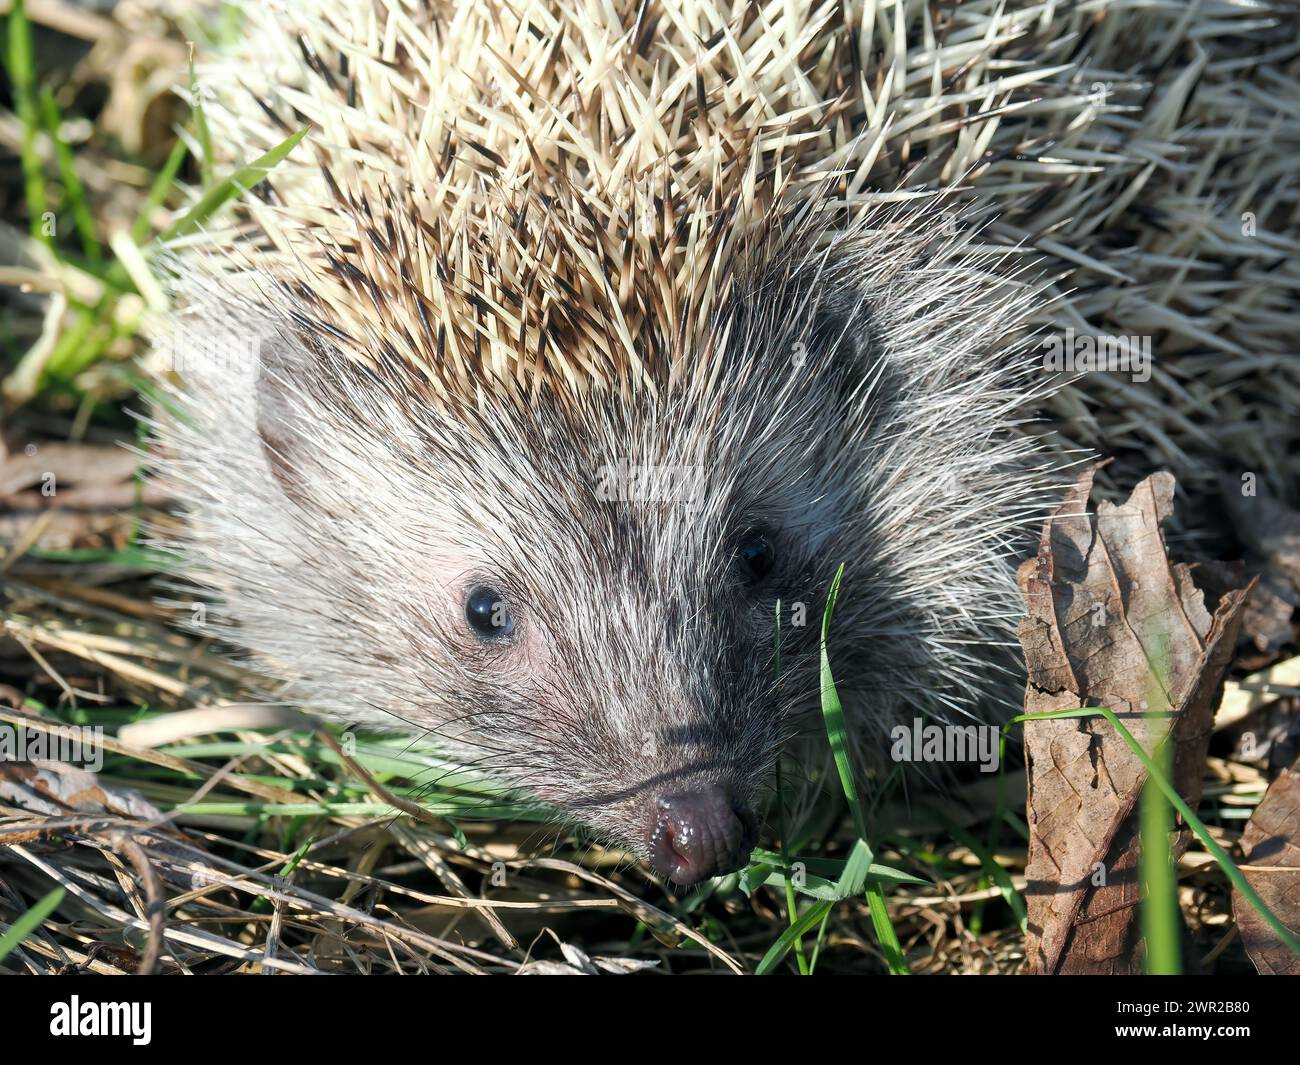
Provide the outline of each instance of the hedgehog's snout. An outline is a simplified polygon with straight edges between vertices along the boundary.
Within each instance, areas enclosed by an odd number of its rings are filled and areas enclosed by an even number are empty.
[[[687,886],[734,871],[743,865],[755,844],[757,833],[756,819],[748,808],[735,802],[726,787],[714,786],[661,796],[655,801],[654,820],[649,837],[650,860],[656,871],[680,885]]]

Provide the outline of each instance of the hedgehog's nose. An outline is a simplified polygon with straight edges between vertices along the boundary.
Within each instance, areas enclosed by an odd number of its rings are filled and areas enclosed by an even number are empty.
[[[656,804],[656,819],[649,838],[650,861],[658,872],[680,885],[689,886],[705,879],[734,871],[746,861],[756,841],[756,822],[752,813],[734,802],[726,789],[717,785],[658,797]]]

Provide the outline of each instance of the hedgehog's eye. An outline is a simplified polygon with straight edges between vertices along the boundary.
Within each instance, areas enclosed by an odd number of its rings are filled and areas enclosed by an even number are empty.
[[[738,546],[736,556],[739,568],[746,581],[752,584],[756,584],[763,580],[773,569],[775,562],[775,552],[772,542],[766,534],[758,530],[750,530],[741,539]]]
[[[471,629],[482,639],[499,639],[507,637],[514,631],[514,620],[500,593],[491,587],[480,585],[471,589],[466,599],[465,610],[466,619]]]

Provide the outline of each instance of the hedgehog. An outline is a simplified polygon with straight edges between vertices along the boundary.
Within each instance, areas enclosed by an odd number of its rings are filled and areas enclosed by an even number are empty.
[[[980,3],[937,15],[869,2],[757,5],[700,0],[613,2],[311,0],[245,6],[242,41],[203,70],[197,86],[206,124],[228,158],[255,158],[305,128],[306,137],[225,223],[173,250],[176,309],[165,324],[170,397],[156,419],[161,471],[179,486],[189,520],[173,548],[213,602],[206,631],[241,649],[306,709],[344,722],[430,738],[464,764],[545,804],[684,886],[739,868],[758,838],[764,793],[778,754],[817,728],[822,617],[851,737],[867,760],[896,721],[986,719],[1016,700],[1014,562],[1056,482],[1060,454],[1033,424],[1054,386],[1034,339],[1052,283],[966,192],[996,159],[989,138],[1026,84],[1089,121],[1100,113],[1085,86],[1062,88],[1065,66],[1023,70],[1009,42],[1054,17],[1077,19],[1085,4],[1021,15]]]

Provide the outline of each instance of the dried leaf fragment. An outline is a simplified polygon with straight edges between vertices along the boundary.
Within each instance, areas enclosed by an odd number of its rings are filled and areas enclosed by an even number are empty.
[[[1272,783],[1247,823],[1241,839],[1245,868],[1243,872],[1252,887],[1264,902],[1288,928],[1300,935],[1300,765],[1299,761],[1283,771]],[[1261,975],[1300,975],[1300,958],[1291,952],[1240,893],[1234,890],[1232,899],[1234,915],[1247,953]]]
[[[1093,516],[1086,511],[1096,468],[1083,473],[1043,532],[1037,556],[1023,563],[1017,576],[1028,609],[1019,631],[1028,671],[1025,711],[1034,712],[1089,706],[1108,706],[1149,752],[1172,727],[1174,784],[1191,805],[1197,802],[1217,691],[1233,651],[1248,587],[1227,568],[1170,563],[1160,527],[1173,512],[1174,476],[1161,472],[1144,479],[1121,507],[1101,502]],[[1027,810],[1031,836],[1027,867],[1028,953],[1031,971],[1043,973],[1125,973],[1141,971],[1137,914],[1139,842],[1134,811],[1147,775],[1140,761],[1102,717],[1029,722],[1024,729],[1029,785]],[[1186,846],[1185,833],[1179,832],[1175,852]]]

